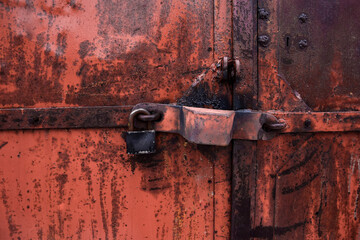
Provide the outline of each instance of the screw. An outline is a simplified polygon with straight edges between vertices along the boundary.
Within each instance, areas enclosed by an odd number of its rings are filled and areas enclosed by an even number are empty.
[[[311,120],[310,119],[306,119],[304,122],[304,127],[306,128],[310,128],[311,124]]]
[[[264,9],[265,8],[262,8],[258,9],[258,15],[260,19],[262,19],[267,20],[269,17],[269,12]]]
[[[300,49],[303,49],[307,47],[308,45],[307,40],[303,39],[304,40],[300,40],[298,44],[299,44]]]
[[[299,19],[301,23],[305,23],[308,19],[308,17],[305,13],[301,13],[299,17]]]
[[[259,46],[266,47],[267,47],[270,41],[270,38],[266,35],[262,35],[258,37],[258,43],[261,45]]]

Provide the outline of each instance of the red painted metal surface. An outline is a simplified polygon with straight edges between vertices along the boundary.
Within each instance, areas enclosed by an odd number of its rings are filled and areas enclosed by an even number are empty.
[[[132,238],[136,239],[211,238],[213,234],[214,225],[214,182],[219,180],[213,176],[214,164],[209,154],[211,149],[203,148],[201,153],[196,145],[187,143],[175,136],[159,136],[159,140],[175,143],[164,149],[158,149],[161,153],[151,156],[129,158],[126,152],[124,141],[121,137],[121,130],[71,130],[67,131],[39,131],[9,132],[1,141],[1,157],[2,161],[1,176],[1,239],[20,237],[25,239],[34,238],[56,239],[70,237],[85,239],[123,239]],[[226,149],[219,149],[212,152],[225,158],[229,157]]]
[[[311,1],[220,0],[208,1],[144,1],[24,0],[16,1],[8,0],[0,2],[0,94],[0,108],[22,108],[112,106],[130,107],[140,102],[176,103],[185,106],[221,109],[244,109],[285,111],[290,112],[359,110],[359,23],[358,4],[357,0]],[[160,148],[156,155],[128,157],[123,137],[124,128],[100,129],[7,131],[0,134],[0,239],[100,239],[195,239],[230,238],[230,192],[232,192],[232,207],[231,238],[236,239],[355,239],[359,237],[359,149],[359,133],[303,133],[278,136],[270,141],[235,141],[233,148],[190,144],[177,135],[159,134],[156,139]],[[234,83],[220,82],[216,62],[224,56],[241,58],[241,74]],[[291,124],[303,127],[292,131],[314,130],[326,126],[332,131],[336,126],[324,122],[317,126],[311,118],[311,130],[302,115]],[[30,126],[38,123],[31,117]]]
[[[16,1],[9,0],[0,2],[0,46],[0,108],[26,107],[31,108],[58,107],[127,106],[146,101],[166,103],[179,102],[189,105],[205,105],[217,108],[231,108],[231,88],[228,83],[220,83],[212,77],[194,86],[196,76],[205,71],[211,71],[210,65],[222,57],[231,55],[231,3],[223,0],[207,1],[126,1],[62,0],[48,1],[38,0]],[[230,169],[231,147],[223,148],[199,146],[186,142],[179,135],[157,135],[158,153],[144,157],[129,157],[126,153],[125,144],[122,134],[127,129],[101,129],[4,131],[0,136],[0,239],[63,239],[67,238],[94,239],[198,239],[227,238],[230,233]]]
[[[281,135],[269,141],[259,141],[255,144],[240,140],[234,144],[233,175],[233,218],[232,239],[246,239],[250,237],[256,239],[359,239],[358,201],[359,189],[358,153],[359,133],[307,133],[301,134]],[[273,110],[300,112],[315,111],[339,111],[358,110],[359,44],[358,40],[359,32],[352,29],[358,29],[359,5],[357,1],[347,0],[325,1],[273,1],[259,0],[255,6],[245,1],[238,0],[237,4],[250,14],[258,17],[254,25],[254,20],[239,16],[239,31],[244,28],[244,38],[239,37],[239,55],[249,54],[248,62],[257,60],[257,71],[252,68],[246,72],[244,84],[239,83],[233,99],[244,99],[237,104],[238,108],[249,108],[251,97],[242,98],[241,93],[253,93],[254,85],[258,92],[252,95],[257,101],[251,108],[264,111]],[[251,48],[258,39],[258,47]],[[240,47],[248,45],[247,52]],[[259,77],[253,85],[254,75]],[[327,125],[325,120],[322,125]]]

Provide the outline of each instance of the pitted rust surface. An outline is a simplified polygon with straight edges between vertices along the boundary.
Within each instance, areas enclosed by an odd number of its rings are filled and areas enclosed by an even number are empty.
[[[229,236],[229,190],[230,182],[229,169],[231,148],[215,149],[211,158],[178,136],[162,135],[158,136],[159,153],[144,160],[128,158],[122,134],[125,129],[82,130],[8,131],[2,133],[0,141],[0,238],[43,239],[63,239],[67,238],[88,239],[203,239]],[[140,102],[154,102],[171,103],[179,100],[190,87],[195,77],[221,57],[231,55],[231,6],[229,1],[99,1],[65,0],[45,1],[41,0],[19,1],[8,0],[0,2],[0,46],[0,108],[28,107],[33,108],[108,106],[121,106],[134,105]],[[56,121],[50,117],[45,120],[36,112],[25,124],[39,127],[43,124],[59,124],[66,115],[58,116]],[[106,114],[102,114],[97,120],[93,119],[90,112],[78,124],[85,126],[101,122],[109,123]],[[215,97],[219,107],[229,107],[231,95],[223,96]],[[208,81],[210,92],[214,82]],[[126,124],[122,118],[119,125]]]
[[[360,76],[360,71],[359,56],[360,58],[359,32],[355,30],[360,28],[359,6],[357,1],[351,0],[323,1],[309,2],[300,0],[291,2],[287,1],[279,1],[279,9],[278,18],[280,31],[277,36],[279,40],[279,71],[288,80],[291,85],[302,97],[311,108],[317,111],[352,110],[359,110],[360,85],[358,80]],[[306,14],[306,22],[302,22],[299,18],[301,13]],[[306,40],[307,48],[301,48]]]
[[[131,107],[123,106],[98,106],[96,107],[75,107],[41,108],[22,108],[0,109],[0,130],[7,130],[32,129],[58,129],[81,128],[99,128],[122,127],[127,127],[129,115],[131,111]]]
[[[82,239],[97,238],[110,239],[144,238],[157,239],[182,238],[184,235],[197,240],[200,236],[209,237],[213,234],[213,200],[212,193],[215,179],[213,175],[214,165],[217,160],[214,156],[219,154],[224,157],[229,153],[228,149],[215,149],[210,158],[197,149],[196,145],[187,143],[179,137],[168,135],[159,135],[158,140],[175,143],[169,146],[160,147],[157,154],[145,157],[136,157],[128,158],[124,148],[124,140],[119,137],[121,130],[108,130],[76,130],[62,131],[50,130],[45,135],[43,131],[8,132],[7,141],[11,143],[4,144],[1,150],[2,168],[0,173],[1,203],[1,236],[29,238],[38,234],[48,238],[61,238],[74,235]],[[24,176],[20,179],[14,171]],[[35,136],[38,141],[31,141]]]
[[[188,87],[198,70],[210,65],[213,61],[213,4],[208,1],[193,2],[173,1],[129,1],[125,2],[101,1],[28,1],[24,2],[6,1],[1,4],[2,37],[1,76],[1,104],[7,107],[14,106],[117,105],[135,104],[140,101],[175,102]]]
[[[257,205],[261,210],[256,213],[261,216],[269,214],[269,210],[274,212],[274,225],[259,225],[253,228],[251,234],[255,237],[288,239],[290,237],[301,239],[322,239],[326,238],[349,239],[356,239],[358,235],[358,221],[357,214],[359,206],[358,200],[358,165],[357,161],[358,151],[356,147],[358,134],[354,133],[342,134],[308,134],[300,136],[284,136],[271,142],[261,142],[257,149],[259,157],[267,157],[258,167],[260,173],[269,167],[269,162],[272,161],[274,166],[267,176],[271,184],[263,182],[264,176],[257,180],[256,187],[265,191],[270,190],[270,199],[260,196]],[[277,151],[268,151],[275,146],[272,144],[277,144]],[[267,205],[267,201],[273,201],[271,205]]]
[[[226,70],[222,68],[223,60],[218,60],[217,62],[212,64],[209,68],[204,69],[202,73],[197,76],[188,90],[184,94],[181,98],[177,100],[177,104],[183,106],[200,107],[204,108],[225,109],[231,109],[232,103],[232,85],[231,78],[225,80],[222,73]],[[231,70],[226,69],[227,72]]]
[[[357,215],[359,206],[358,197],[359,174],[358,169],[358,133],[307,133],[281,136],[268,141],[260,141],[255,144],[244,142],[237,142],[234,147],[233,195],[237,195],[233,201],[233,221],[242,227],[234,231],[233,239],[238,239],[242,236],[265,239],[355,239],[359,237],[359,224]],[[357,110],[358,94],[356,81],[358,72],[356,49],[356,31],[351,31],[358,24],[356,12],[359,7],[355,1],[318,1],[314,2],[296,1],[291,2],[281,1],[272,2],[260,0],[257,7],[266,9],[270,13],[268,21],[258,20],[257,33],[270,35],[271,41],[268,46],[258,48],[258,110],[306,111]],[[312,119],[304,118],[296,124],[302,129],[312,130],[317,127]],[[298,43],[305,39],[309,45],[301,50]],[[298,17],[305,12],[308,18],[304,23]],[[326,118],[318,123],[325,126],[327,122]],[[251,91],[250,85],[243,91]],[[247,76],[246,81],[251,81],[251,76]],[[251,32],[251,26],[246,32]],[[235,95],[234,99],[240,98]]]

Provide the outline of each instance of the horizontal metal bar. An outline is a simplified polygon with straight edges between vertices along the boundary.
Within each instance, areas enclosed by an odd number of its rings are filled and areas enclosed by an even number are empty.
[[[265,140],[270,139],[279,134],[313,132],[333,132],[360,131],[360,111],[336,112],[293,112],[271,111],[266,112],[247,110],[236,111],[199,108],[190,107],[166,104],[146,103],[141,103],[134,107],[130,106],[107,106],[85,107],[43,108],[28,108],[0,109],[0,130],[45,129],[88,128],[103,128],[124,127],[128,127],[128,118],[131,111],[138,108],[144,108],[151,112],[160,112],[162,116],[159,121],[152,122],[152,128],[159,132],[179,133],[189,141],[200,144],[219,145],[221,146],[228,145],[232,139],[257,140]],[[265,122],[271,119],[281,122],[285,122],[286,126],[282,130],[268,131],[263,128]],[[135,119],[135,128],[147,128],[147,122],[142,122]],[[273,126],[279,125],[273,122]]]
[[[154,123],[154,130],[161,132],[171,132],[180,134],[189,141],[200,144],[219,145],[223,146],[229,144],[232,139],[257,140],[267,140],[272,138],[279,134],[294,133],[317,132],[339,132],[360,131],[360,111],[342,112],[293,112],[271,111],[266,112],[247,110],[235,111],[197,108],[181,106],[160,104],[137,104],[134,108],[145,108],[151,111],[159,111],[163,113],[163,117],[162,121]],[[265,122],[269,120],[274,119],[281,123],[284,122],[286,126],[282,129],[273,131],[268,131],[263,128]]]
[[[128,118],[132,108],[132,106],[97,106],[95,107],[74,107],[52,108],[26,108],[4,109],[0,109],[0,130],[10,130],[33,129],[55,129],[78,128],[103,128],[126,127],[128,123]]]
[[[291,112],[269,111],[268,113],[272,114],[276,117],[286,122],[286,128],[282,129],[280,133],[293,133],[316,132],[351,132],[360,131],[360,111],[333,112]]]

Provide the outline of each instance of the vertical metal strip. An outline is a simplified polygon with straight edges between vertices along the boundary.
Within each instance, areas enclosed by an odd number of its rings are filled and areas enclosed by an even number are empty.
[[[241,63],[241,73],[240,78],[234,84],[233,109],[257,109],[257,50],[256,44],[257,34],[257,1],[237,0],[233,0],[233,54],[234,58],[239,58]],[[256,154],[256,142],[234,140],[233,145],[232,176],[232,199],[231,222],[231,239],[249,239],[252,227],[252,216],[255,212],[253,209],[255,199],[253,191],[255,191],[254,181]]]

